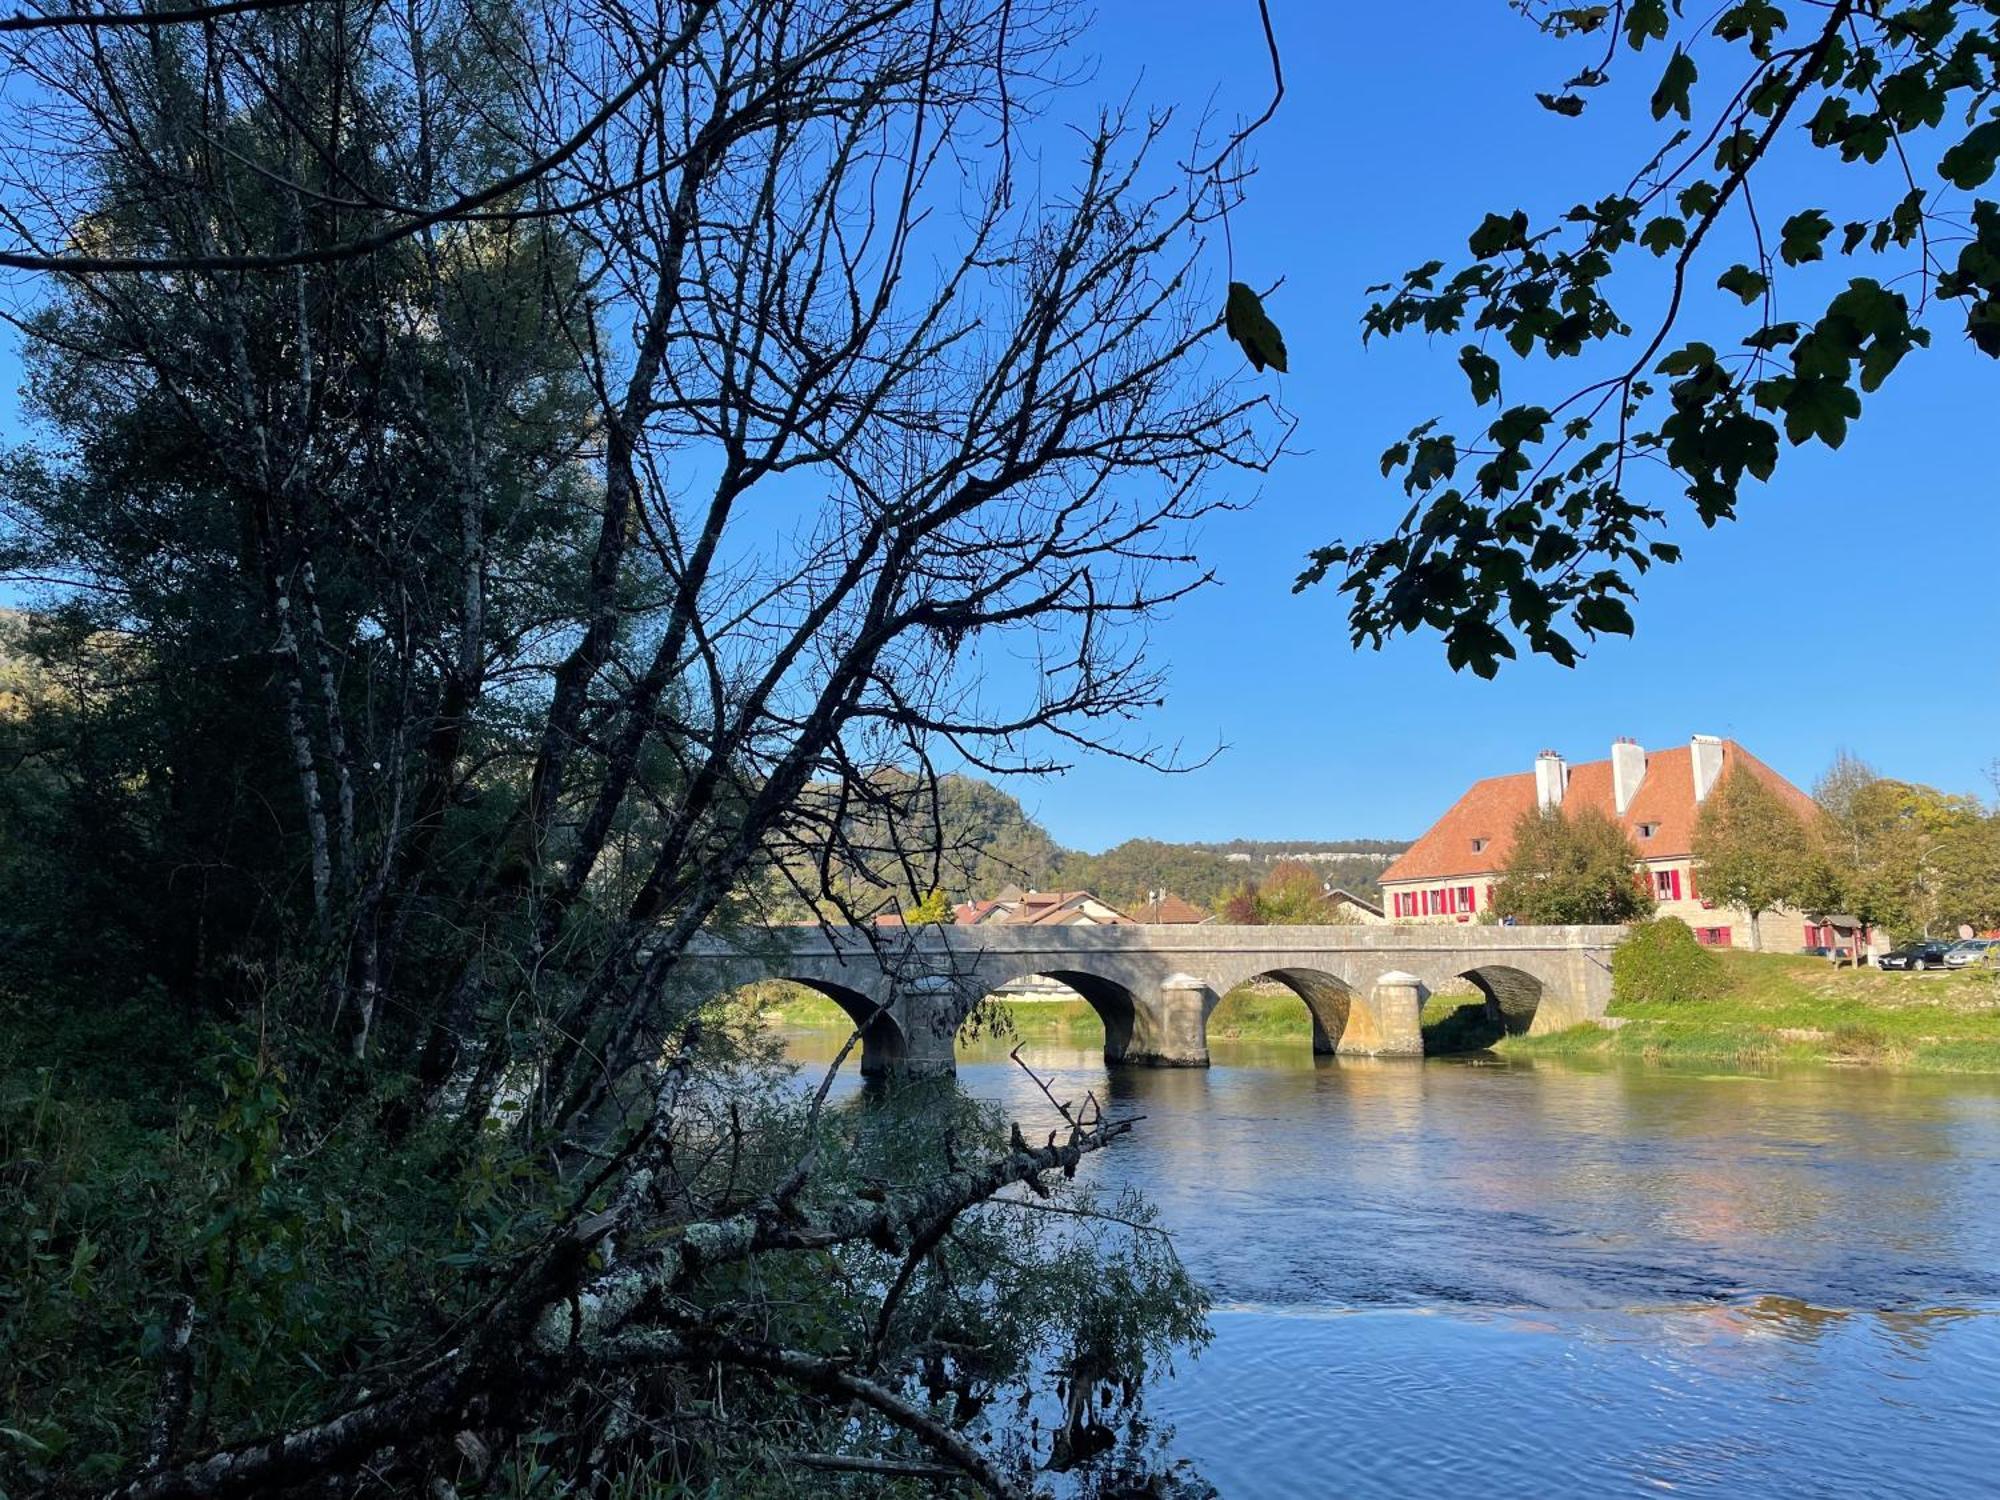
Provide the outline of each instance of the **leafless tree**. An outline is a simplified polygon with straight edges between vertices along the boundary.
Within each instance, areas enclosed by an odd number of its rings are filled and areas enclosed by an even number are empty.
[[[728,1362],[870,1407],[995,1493],[1010,1487],[986,1455],[871,1375],[678,1313],[677,1291],[704,1267],[800,1246],[925,1245],[1001,1188],[1067,1169],[1122,1128],[1098,1120],[876,1204],[807,1208],[810,1159],[756,1204],[663,1191],[696,1032],[671,998],[681,954],[760,870],[778,869],[817,902],[867,884],[921,890],[938,760],[1000,772],[1056,770],[1082,750],[1157,759],[1132,726],[1163,690],[1143,651],[1148,620],[1206,579],[1193,529],[1274,451],[1265,398],[1237,387],[1205,234],[1242,187],[1232,140],[1116,105],[1064,129],[1050,115],[1079,33],[1056,0],[598,0],[550,11],[439,0],[270,2],[134,17],[25,16],[0,33],[15,68],[14,115],[74,149],[15,151],[0,196],[16,265],[58,276],[20,316],[51,362],[127,409],[146,403],[210,459],[211,537],[132,531],[117,550],[79,530],[36,554],[165,656],[176,646],[158,605],[195,570],[225,572],[295,791],[302,925],[325,973],[313,1003],[355,1056],[416,1069],[427,1110],[479,1127],[503,1089],[528,1090],[519,1128],[575,1181],[574,1210],[459,1340],[340,1413],[136,1479],[132,1496],[269,1492],[453,1433],[492,1428],[577,1380],[632,1367]]]

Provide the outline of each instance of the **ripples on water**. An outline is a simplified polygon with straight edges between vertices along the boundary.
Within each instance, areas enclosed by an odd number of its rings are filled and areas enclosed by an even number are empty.
[[[1112,1110],[1147,1116],[1136,1136],[1090,1164],[1101,1181],[1136,1185],[1158,1204],[1184,1258],[1217,1296],[1216,1343],[1155,1398],[1186,1451],[1226,1495],[1495,1496],[1686,1494],[1729,1496],[2000,1496],[2000,1082],[1820,1070],[1772,1077],[1567,1066],[1312,1060],[1302,1048],[1216,1047],[1210,1071],[1106,1070],[1095,1053],[1052,1046],[1023,1051],[1067,1095],[1094,1087]],[[1048,1113],[1036,1088],[1004,1059],[974,1053],[961,1062],[960,1085],[1032,1123]],[[824,1055],[817,1039],[798,1038],[795,1056]]]

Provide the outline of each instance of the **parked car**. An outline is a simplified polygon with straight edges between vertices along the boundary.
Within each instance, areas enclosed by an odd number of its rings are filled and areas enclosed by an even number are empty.
[[[1948,968],[1960,968],[1994,962],[2000,962],[2000,940],[1985,938],[1972,938],[1955,943],[1946,953],[1945,963]]]
[[[1919,971],[1945,967],[1947,953],[1952,945],[1939,941],[1926,941],[1903,945],[1882,956],[1877,966],[1885,970]]]

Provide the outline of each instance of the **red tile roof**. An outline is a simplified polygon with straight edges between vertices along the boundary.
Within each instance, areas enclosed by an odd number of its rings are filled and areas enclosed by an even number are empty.
[[[957,925],[1069,925],[1096,920],[1083,911],[1085,903],[1093,903],[1107,914],[1102,921],[1108,924],[1128,924],[1133,920],[1087,891],[1028,891],[1013,899],[1005,897],[962,903],[953,909]]]
[[[1512,830],[1524,812],[1536,805],[1535,773],[1530,771],[1477,781],[1440,820],[1379,876],[1383,884],[1500,873],[1510,856]],[[1644,859],[1684,857],[1691,853],[1696,814],[1690,746],[1646,753],[1646,771],[1637,792],[1622,818],[1616,814],[1610,759],[1570,765],[1564,803],[1565,807],[1593,806],[1625,826]],[[1763,781],[1804,816],[1815,812],[1810,797],[1732,740],[1724,740],[1722,776],[1739,766]],[[1651,839],[1641,839],[1638,830],[1641,824],[1657,824]]]
[[[1158,900],[1137,905],[1128,913],[1137,923],[1155,925],[1187,925],[1198,924],[1211,920],[1208,913],[1170,892],[1164,892]]]

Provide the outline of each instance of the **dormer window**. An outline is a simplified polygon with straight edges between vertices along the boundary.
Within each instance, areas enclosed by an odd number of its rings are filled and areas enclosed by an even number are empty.
[[[1638,832],[1641,840],[1651,840],[1657,833],[1660,825],[1654,821],[1638,824]]]
[[[1476,854],[1484,852],[1491,841],[1485,837],[1476,837],[1471,840],[1472,851]]]

